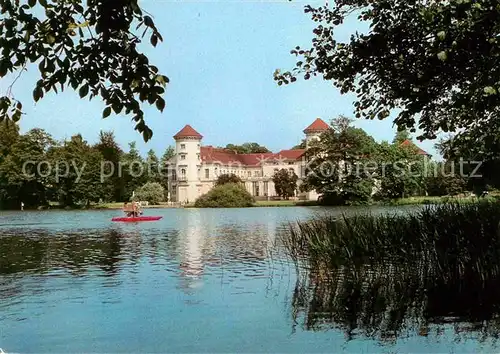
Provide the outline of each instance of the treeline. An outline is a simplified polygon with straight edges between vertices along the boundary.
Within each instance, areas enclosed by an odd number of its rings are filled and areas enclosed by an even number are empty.
[[[426,195],[434,196],[455,195],[473,190],[478,194],[486,188],[491,179],[495,179],[490,163],[484,163],[475,171],[477,164],[467,159],[459,159],[458,155],[439,162],[433,160],[414,144],[409,133],[405,131],[399,131],[390,143],[386,141],[379,143],[362,129],[354,127],[350,118],[340,117],[332,121],[332,129],[322,134],[321,139],[310,146],[306,153],[308,160],[306,177],[300,188],[304,190],[317,190],[326,204],[364,204],[374,200],[383,200]],[[500,167],[498,163],[493,165]]]
[[[48,133],[42,129],[36,128],[20,135],[18,126],[10,122],[0,123],[0,208],[19,208],[22,202],[28,208],[48,206],[53,201],[64,207],[88,206],[92,203],[130,200],[134,191],[149,183],[157,183],[167,189],[167,174],[163,169],[165,162],[174,155],[174,148],[169,146],[161,158],[151,149],[145,158],[140,155],[134,142],[130,143],[127,152],[116,142],[113,132],[101,132],[98,143],[91,145],[78,134],[65,141],[57,141]]]

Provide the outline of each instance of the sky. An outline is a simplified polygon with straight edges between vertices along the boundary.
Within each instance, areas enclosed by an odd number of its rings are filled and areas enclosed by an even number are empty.
[[[103,101],[82,99],[70,88],[59,94],[51,93],[35,104],[31,93],[38,78],[37,67],[29,68],[14,85],[13,94],[23,101],[24,114],[20,124],[22,133],[35,127],[44,128],[57,139],[63,139],[79,133],[90,143],[95,143],[101,130],[113,130],[118,141],[125,149],[130,141],[134,141],[143,155],[151,148],[160,156],[168,145],[174,145],[173,135],[188,123],[204,136],[202,145],[224,146],[229,143],[257,142],[273,151],[290,148],[299,143],[304,136],[303,131],[317,116],[328,122],[340,114],[353,117],[353,96],[342,95],[332,83],[319,78],[301,80],[286,86],[278,86],[273,79],[275,69],[289,70],[293,68],[296,60],[289,52],[296,46],[310,48],[315,24],[304,11],[304,1],[257,1],[233,0],[199,1],[141,0],[141,7],[151,14],[164,39],[156,48],[147,45],[141,46],[152,63],[171,79],[165,93],[166,107],[162,114],[149,105],[144,105],[146,122],[153,129],[154,137],[145,144],[130,118],[124,115],[114,115],[102,120]],[[355,125],[363,129],[378,141],[393,139],[395,132],[391,119],[372,121],[357,119]],[[362,26],[356,21],[350,21],[336,34],[337,40],[344,40]],[[418,144],[424,149],[434,155],[434,140]],[[0,81],[2,94],[11,81],[7,78]]]

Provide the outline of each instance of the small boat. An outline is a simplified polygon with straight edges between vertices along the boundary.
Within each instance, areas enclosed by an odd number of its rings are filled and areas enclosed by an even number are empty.
[[[162,216],[137,216],[135,217],[113,217],[112,220],[114,222],[131,222],[150,221],[156,221],[162,219]]]

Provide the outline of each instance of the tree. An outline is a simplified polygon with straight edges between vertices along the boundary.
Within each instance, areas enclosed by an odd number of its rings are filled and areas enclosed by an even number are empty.
[[[297,189],[297,184],[298,176],[292,171],[291,173],[285,169],[282,169],[276,172],[275,172],[272,178],[275,188],[277,195],[285,199],[289,199],[289,198],[294,196]]]
[[[416,194],[420,194],[425,190],[426,174],[425,175],[427,161],[425,157],[418,154],[417,148],[413,145],[402,145],[396,140],[392,145],[384,142],[379,145],[377,153],[377,179],[380,181],[377,193],[378,197],[385,199],[401,198]]]
[[[292,147],[292,150],[299,149],[306,149],[307,145],[306,147],[306,139],[302,139],[301,143]]]
[[[8,156],[13,146],[19,138],[19,128],[17,124],[6,120],[1,122],[0,123],[0,163],[6,157]]]
[[[101,188],[103,193],[103,199],[107,201],[124,201],[123,194],[124,187],[123,180],[120,175],[120,167],[119,165],[123,152],[116,140],[113,132],[105,132],[101,131],[99,137],[99,142],[93,147],[100,152],[104,160],[103,163],[103,171],[107,177],[103,180]]]
[[[145,122],[141,103],[147,102],[162,112],[166,104],[162,96],[168,78],[160,74],[157,67],[150,64],[148,58],[137,50],[142,40],[133,32],[143,28],[142,38],[150,30],[150,43],[155,47],[162,38],[151,17],[144,15],[136,0],[117,1],[97,0],[82,1],[34,0],[20,1],[0,0],[0,10],[3,16],[0,25],[0,40],[2,44],[3,54],[0,60],[0,78],[5,77],[9,73],[21,75],[29,64],[37,64],[40,77],[33,91],[33,97],[36,102],[48,92],[70,87],[79,93],[80,97],[100,97],[106,105],[103,112],[104,118],[110,115],[113,110],[117,115],[123,111],[127,114],[132,114],[136,130],[142,133],[145,140],[151,138],[152,132]],[[5,96],[0,97],[0,122],[10,117],[15,123],[21,118],[23,104],[12,96],[12,84],[8,89]]]
[[[242,154],[259,153],[267,153],[271,152],[266,147],[262,146],[257,143],[253,142],[254,143],[245,143],[241,145],[227,144],[225,148],[226,150],[230,150],[236,153]]]
[[[146,167],[148,172],[148,176],[147,177],[150,183],[151,182],[158,182],[158,184],[161,180],[160,171],[160,162],[154,151],[155,150],[150,149],[147,154],[146,161]]]
[[[135,199],[139,201],[146,201],[150,204],[155,205],[159,205],[164,199],[164,190],[160,183],[154,182],[149,182],[139,188],[138,189],[135,194]]]
[[[228,183],[221,185],[217,185],[207,193],[199,197],[195,202],[195,207],[202,208],[224,208],[251,207],[255,203],[254,199],[246,189],[239,184],[235,183]]]
[[[14,168],[12,160],[6,163],[6,160],[11,153],[13,147],[19,138],[19,128],[17,124],[10,121],[5,120],[0,122],[0,206],[2,207],[9,206],[12,202],[14,191],[10,183],[12,183],[10,174]]]
[[[91,202],[97,202],[103,197],[101,185],[101,167],[102,155],[98,150],[92,147],[84,140],[80,134],[71,137],[70,141],[65,141],[61,146],[57,146],[49,150],[48,157],[51,167],[50,183],[56,192],[56,197],[62,205],[72,207],[78,205],[84,205],[89,206]]]
[[[162,156],[162,161],[166,163],[167,162],[175,156],[175,150],[173,146],[169,145],[166,149],[163,155]]]
[[[448,174],[458,175],[465,178],[467,185],[466,189],[471,190],[478,194],[491,187],[496,188],[500,188],[500,181],[498,178],[500,171],[500,157],[495,157],[490,149],[496,152],[496,148],[492,148],[485,140],[476,142],[473,146],[460,142],[456,143],[456,137],[452,135],[442,139],[436,144],[436,148],[445,159],[446,167],[451,170]]]
[[[47,204],[51,191],[49,185],[47,176],[48,166],[40,163],[47,160],[46,153],[55,143],[52,137],[42,129],[35,128],[23,135],[19,135],[11,147],[9,153],[0,165],[0,191],[2,207],[13,207],[18,208],[22,201],[26,207],[34,207]]]
[[[135,191],[141,186],[147,183],[147,175],[143,158],[140,155],[135,142],[131,142],[129,145],[129,152],[122,155],[121,163],[123,167],[122,171],[122,177],[124,181],[124,196],[125,200],[129,200],[132,196]]]
[[[234,174],[222,174],[218,176],[216,181],[215,184],[216,186],[225,184],[230,183],[239,184],[243,183],[241,179],[237,176]]]
[[[453,162],[443,161],[445,162],[436,162],[429,165],[431,172],[425,181],[428,194],[432,196],[456,195],[465,192],[467,189],[467,181],[464,177],[460,175],[459,171],[454,169]]]
[[[332,122],[332,128],[322,134],[320,140],[312,143],[306,152],[307,163],[306,176],[301,187],[302,191],[316,190],[325,201],[332,200],[344,204],[352,204],[365,203],[369,201],[374,184],[372,176],[364,173],[364,169],[356,168],[371,160],[376,153],[377,145],[373,138],[363,130],[352,126],[352,120],[341,115]]]
[[[298,75],[308,79],[312,76],[320,76],[330,81],[344,93],[356,93],[355,112],[357,117],[385,119],[397,109],[395,122],[400,129],[408,128],[413,133],[417,127],[423,132],[418,139],[435,138],[439,132],[459,132],[456,142],[470,146],[480,141],[485,141],[489,151],[498,155],[499,137],[494,133],[500,128],[500,64],[500,41],[497,35],[500,27],[500,8],[496,0],[422,1],[380,0],[336,0],[332,6],[306,6],[305,10],[317,24],[311,48],[305,50],[297,46],[292,53],[300,58],[294,70],[285,72],[275,71],[275,80],[281,85],[296,81]],[[369,25],[365,32],[354,32],[346,42],[339,41],[335,31],[351,16],[357,16],[358,20]]]
[[[171,171],[175,166],[171,161],[175,154],[175,150],[173,146],[169,145],[162,156],[160,163],[160,170],[159,168],[160,176],[160,183],[163,187],[165,192],[165,199],[167,199],[169,191],[169,186],[168,182]]]
[[[406,130],[398,130],[395,135],[394,139],[393,140],[393,144],[400,144],[407,140],[410,141],[411,141],[411,137],[410,133]]]

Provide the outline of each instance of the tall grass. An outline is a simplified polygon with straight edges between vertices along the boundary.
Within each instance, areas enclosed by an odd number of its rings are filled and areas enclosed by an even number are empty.
[[[500,203],[486,201],[478,203],[468,204],[455,203],[429,206],[411,213],[401,214],[343,216],[339,218],[327,216],[304,222],[298,222],[284,238],[284,244],[289,254],[297,263],[302,262],[310,268],[321,266],[327,269],[333,269],[343,266],[357,266],[367,264],[383,264],[388,262],[429,268],[435,275],[447,281],[466,276],[473,276],[483,280],[500,275],[500,238],[498,234],[498,227],[500,220]]]
[[[299,278],[292,302],[294,320],[303,312],[306,330],[321,328],[326,325],[344,329],[348,336],[357,331],[369,336],[394,337],[411,330],[426,332],[428,324],[447,320],[483,323],[481,328],[473,327],[488,336],[500,329],[500,239],[498,227],[500,220],[500,203],[487,201],[478,203],[433,205],[407,214],[365,215],[334,217],[322,217],[293,225],[289,233],[282,235],[282,240],[289,255],[295,262],[299,271]]]

